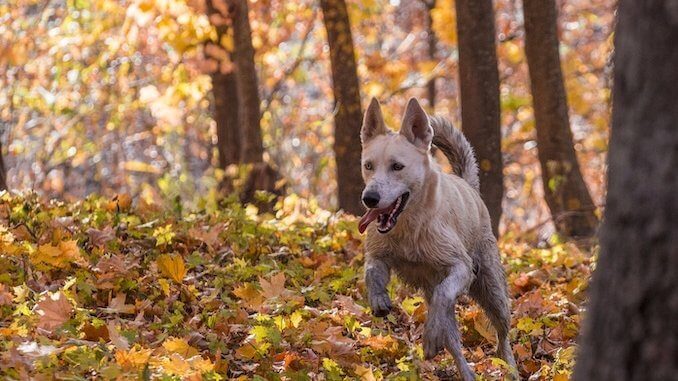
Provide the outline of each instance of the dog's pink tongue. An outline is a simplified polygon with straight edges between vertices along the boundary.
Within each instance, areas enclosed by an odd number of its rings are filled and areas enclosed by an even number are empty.
[[[378,217],[381,212],[381,210],[377,209],[369,209],[362,217],[359,222],[359,232],[362,234],[366,230],[370,223]]]

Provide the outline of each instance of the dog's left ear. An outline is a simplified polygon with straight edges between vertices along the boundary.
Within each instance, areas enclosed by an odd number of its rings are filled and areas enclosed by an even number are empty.
[[[420,148],[427,150],[430,148],[434,133],[426,113],[419,103],[415,98],[411,98],[408,103],[403,119],[400,131],[400,134],[407,138],[411,143]]]

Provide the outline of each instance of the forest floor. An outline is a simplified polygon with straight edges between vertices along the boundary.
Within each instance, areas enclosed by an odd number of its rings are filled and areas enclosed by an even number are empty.
[[[244,208],[235,203],[207,204],[202,212],[166,211],[140,201],[133,208],[130,197],[123,195],[113,199],[90,198],[77,203],[40,202],[36,195],[0,197],[0,378],[5,379],[208,379],[323,380],[450,379],[456,374],[450,354],[442,354],[432,361],[423,361],[421,336],[426,309],[421,296],[394,280],[389,288],[396,308],[387,318],[373,318],[367,306],[362,277],[363,255],[355,218],[332,215],[292,196],[286,199],[274,214],[259,213],[253,206]],[[566,242],[537,247],[508,233],[499,242],[513,300],[512,343],[522,377],[534,380],[568,380],[574,361],[574,340],[579,330],[584,293],[596,257]],[[495,357],[493,332],[476,303],[464,298],[457,309],[467,358],[482,379],[499,379],[506,370],[502,361]]]

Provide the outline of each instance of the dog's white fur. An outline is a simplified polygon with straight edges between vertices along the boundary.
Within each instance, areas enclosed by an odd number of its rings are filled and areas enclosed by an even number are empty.
[[[365,243],[366,261],[365,270],[368,295],[372,310],[377,315],[385,315],[392,305],[385,289],[392,270],[407,283],[423,291],[430,309],[424,331],[424,347],[426,358],[433,358],[443,347],[450,351],[464,380],[474,380],[474,375],[461,353],[461,343],[454,312],[457,297],[468,292],[483,308],[498,331],[498,354],[515,369],[515,364],[508,338],[510,315],[504,272],[501,265],[495,238],[492,232],[489,214],[479,194],[476,161],[470,146],[463,135],[442,118],[429,118],[415,99],[410,99],[399,134],[392,132],[384,123],[379,104],[374,98],[365,114],[361,133],[363,172],[366,192],[377,192],[380,197],[377,208],[386,208],[405,192],[410,192],[408,201],[392,230],[384,234],[377,231],[374,223],[368,227]],[[433,141],[453,162],[457,174],[445,174],[429,153]],[[405,166],[400,170],[393,170],[394,161]]]

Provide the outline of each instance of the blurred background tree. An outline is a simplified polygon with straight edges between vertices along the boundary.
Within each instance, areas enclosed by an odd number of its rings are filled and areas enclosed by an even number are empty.
[[[538,117],[535,125],[525,48],[525,30],[530,33],[528,0],[523,18],[522,3],[508,0],[495,0],[492,18],[490,4],[449,0],[317,2],[313,1],[243,0],[20,0],[0,3],[0,118],[7,185],[14,189],[34,189],[46,196],[77,199],[93,192],[109,195],[123,192],[150,203],[173,202],[178,196],[194,207],[222,197],[219,185],[228,179],[236,189],[247,190],[278,188],[284,179],[286,190],[324,206],[359,213],[358,134],[361,100],[374,96],[383,103],[387,124],[397,127],[406,101],[411,95],[427,100],[429,110],[446,116],[472,136],[477,152],[491,162],[492,180],[485,181],[484,196],[501,231],[527,231],[548,237],[554,228],[551,218],[568,224],[571,211],[587,210],[581,230],[557,224],[563,235],[587,235],[593,222],[590,206],[602,205],[609,116],[609,63],[614,0],[549,2],[553,16],[544,22],[551,36],[543,49],[552,67],[562,67],[561,78],[548,68],[546,81],[560,82],[563,92],[535,96],[535,110],[551,96],[558,100],[557,126],[552,136],[564,136],[565,156],[552,158],[580,165],[573,179],[562,182],[541,167],[537,154],[550,151],[542,141],[546,121]],[[472,57],[465,45],[482,44],[490,54],[495,43],[497,65],[487,55],[483,70],[464,64]],[[552,205],[551,185],[574,184],[578,201]],[[333,67],[353,56],[352,80],[337,80]],[[474,139],[475,126],[464,115],[471,110],[484,122],[477,130],[492,133]],[[327,28],[328,9],[343,9],[346,14],[332,12],[331,18],[342,17],[334,28]],[[482,105],[474,109],[468,86],[476,86]],[[254,164],[270,175],[260,184],[252,174]],[[531,64],[532,86],[545,82],[538,79]],[[466,29],[484,32],[471,41]],[[497,83],[492,74],[496,65],[499,83],[497,115]],[[333,50],[333,46],[351,47],[352,52]],[[504,198],[499,197],[503,174]],[[542,187],[542,169],[547,177]]]

